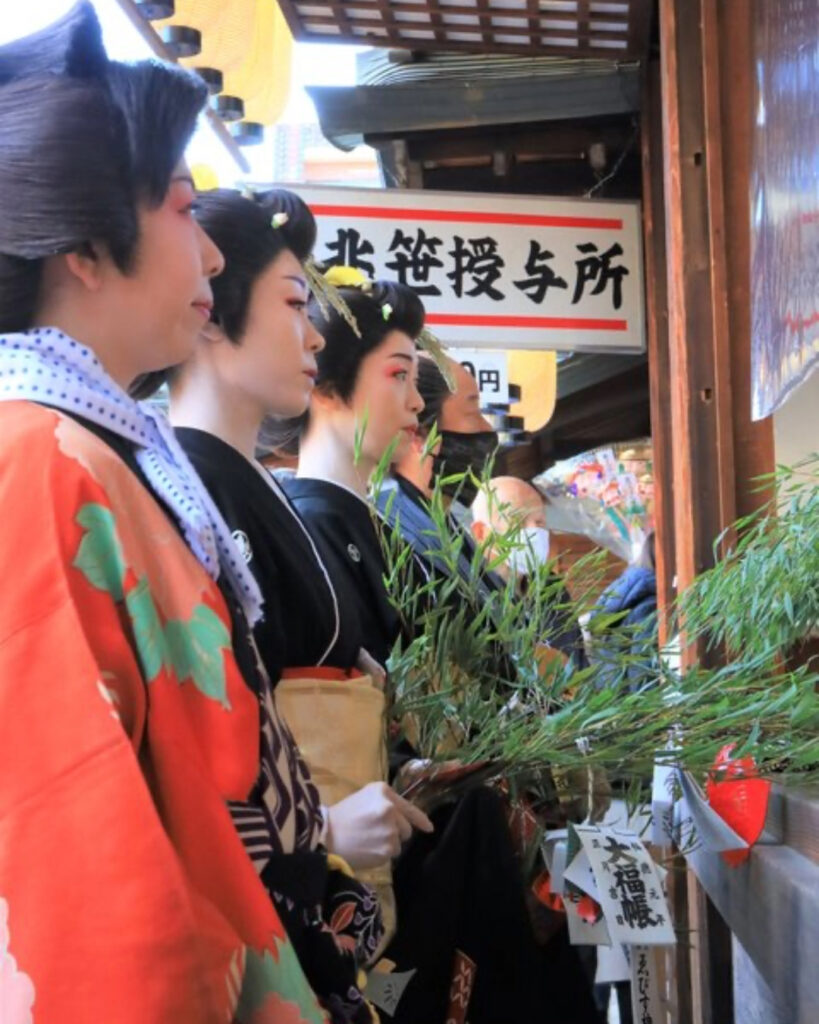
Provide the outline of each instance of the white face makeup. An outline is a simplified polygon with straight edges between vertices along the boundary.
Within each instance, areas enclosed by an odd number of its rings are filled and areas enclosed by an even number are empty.
[[[284,250],[253,283],[243,334],[236,344],[223,344],[219,356],[220,369],[234,392],[253,401],[264,415],[291,417],[300,415],[307,409],[317,373],[316,355],[324,346],[324,340],[307,317],[308,288],[301,264],[289,250]]]
[[[374,464],[378,463],[393,441],[397,438],[396,462],[410,445],[417,430],[418,416],[424,405],[416,387],[418,354],[413,340],[402,331],[396,330],[389,333],[380,344],[362,360],[354,390],[348,405],[351,416],[351,428],[360,430],[365,426],[362,441],[362,455]]]

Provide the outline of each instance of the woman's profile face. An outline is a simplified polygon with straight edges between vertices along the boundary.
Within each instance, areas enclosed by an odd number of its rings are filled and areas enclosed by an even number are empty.
[[[379,346],[365,356],[359,369],[354,390],[348,405],[353,414],[354,423],[359,433],[363,432],[361,444],[362,455],[375,464],[379,462],[393,441],[397,439],[395,462],[405,454],[417,431],[418,415],[423,408],[423,401],[417,389],[417,349],[412,339],[401,330],[394,330],[387,335]]]
[[[139,236],[133,266],[127,273],[121,273],[108,258],[103,286],[108,292],[106,300],[122,325],[123,344],[127,344],[128,352],[123,354],[134,376],[180,363],[192,353],[201,329],[208,321],[212,305],[210,278],[221,272],[223,264],[222,254],[194,219],[195,193],[193,183],[183,163],[175,170],[162,204],[155,208],[143,208],[138,211]]]
[[[221,370],[237,400],[251,401],[261,414],[285,417],[299,416],[306,411],[317,374],[316,355],[324,346],[324,341],[307,316],[308,288],[303,268],[291,251],[285,250],[261,273],[252,286],[243,333],[237,344],[222,344],[220,354]]]

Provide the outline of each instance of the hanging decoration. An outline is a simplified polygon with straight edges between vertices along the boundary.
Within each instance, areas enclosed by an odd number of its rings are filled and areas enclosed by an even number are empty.
[[[176,60],[200,73],[211,92],[211,107],[239,145],[255,145],[263,140],[265,126],[273,124],[281,115],[289,98],[292,55],[292,37],[278,5],[270,0],[178,0],[174,2],[134,4],[142,16],[151,22],[166,48]]]

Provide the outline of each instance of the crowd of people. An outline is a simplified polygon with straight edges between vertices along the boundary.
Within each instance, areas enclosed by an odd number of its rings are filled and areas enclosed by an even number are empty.
[[[120,64],[107,60],[93,8],[81,1],[56,25],[0,48],[0,486],[2,562],[9,582],[0,597],[0,1006],[12,1021],[207,1022],[437,1022],[594,1024],[601,1020],[589,980],[561,922],[540,930],[501,793],[478,785],[427,812],[402,794],[401,770],[418,759],[405,738],[384,735],[384,682],[391,652],[405,628],[388,593],[377,519],[408,545],[419,581],[475,572],[475,545],[522,524],[527,541],[525,553],[478,574],[476,598],[514,576],[524,591],[530,564],[548,561],[548,537],[537,490],[504,477],[477,493],[477,483],[498,439],[481,413],[476,383],[458,363],[441,366],[419,349],[425,310],[414,290],[395,282],[362,280],[339,288],[331,309],[311,295],[308,268],[317,228],[305,203],[288,190],[196,192],[183,155],[207,92],[195,74],[158,63]],[[429,500],[436,482],[455,475],[458,501],[474,508],[470,530],[451,518],[464,543],[457,566],[438,556],[429,543]],[[564,660],[582,664],[585,656],[577,623],[556,613],[543,628]],[[257,457],[262,426],[267,437],[299,456],[296,473],[278,476]],[[374,502],[369,481],[388,451],[393,473]],[[167,388],[169,419],[150,398]]]

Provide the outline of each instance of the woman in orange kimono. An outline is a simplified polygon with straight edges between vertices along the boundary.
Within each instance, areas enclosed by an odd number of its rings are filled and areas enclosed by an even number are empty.
[[[21,1022],[148,1024],[315,1024],[326,1020],[231,820],[228,805],[246,804],[259,774],[260,697],[246,682],[256,670],[247,626],[260,616],[261,597],[224,525],[162,417],[127,397],[135,377],[186,359],[211,309],[209,278],[221,271],[222,256],[192,217],[193,187],[181,157],[205,98],[204,86],[186,72],[159,64],[118,65],[107,62],[93,8],[81,2],[54,27],[0,49],[0,561],[5,573],[0,595],[0,1019]],[[307,784],[285,792],[296,813],[309,816],[313,806]]]

